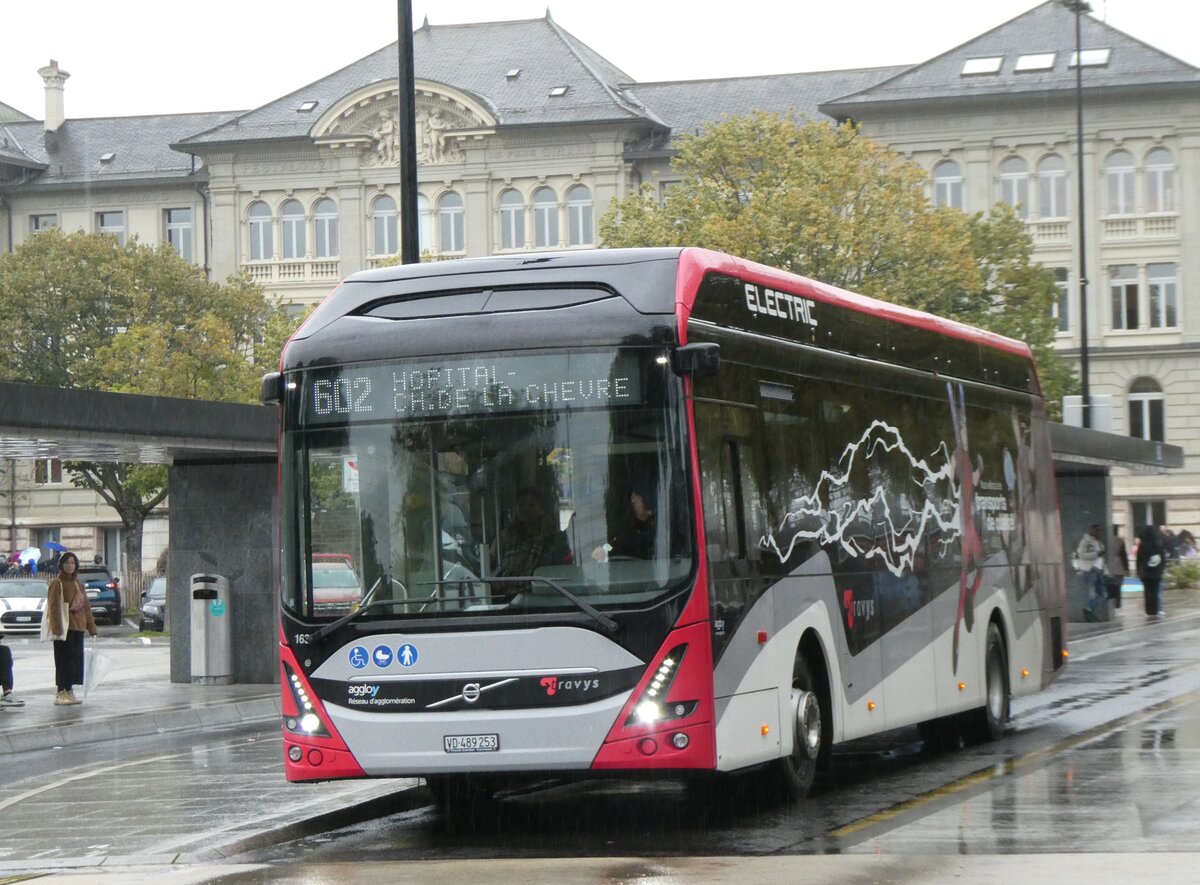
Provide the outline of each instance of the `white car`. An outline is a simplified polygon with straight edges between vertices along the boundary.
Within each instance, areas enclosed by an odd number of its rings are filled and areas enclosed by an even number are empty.
[[[47,583],[37,578],[0,579],[0,634],[35,634],[39,632],[47,595]]]

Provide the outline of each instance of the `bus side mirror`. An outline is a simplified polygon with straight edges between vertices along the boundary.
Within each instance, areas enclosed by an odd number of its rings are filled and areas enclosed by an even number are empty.
[[[262,403],[267,405],[274,404],[278,404],[282,398],[282,374],[279,372],[271,372],[262,376],[261,385],[260,399]]]
[[[679,346],[673,350],[671,356],[673,369],[677,375],[690,375],[694,377],[703,377],[714,376],[718,373],[720,362],[720,346],[715,343],[695,343]]]

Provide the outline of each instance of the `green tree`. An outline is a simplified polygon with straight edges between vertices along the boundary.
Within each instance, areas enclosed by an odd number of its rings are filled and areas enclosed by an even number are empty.
[[[25,240],[14,252],[0,257],[0,314],[9,319],[11,344],[0,351],[0,379],[53,386],[241,402],[256,402],[263,365],[275,367],[289,321],[280,306],[267,300],[258,286],[238,276],[221,285],[207,281],[201,269],[183,261],[169,245],[145,246],[135,240],[123,246],[107,236],[46,230]],[[124,550],[130,571],[141,570],[141,529],[146,516],[166,497],[166,469],[161,465],[82,461],[67,464],[74,484],[96,492],[119,514],[124,530]]]
[[[1053,349],[1054,327],[1049,315],[1054,279],[1031,259],[1032,243],[1018,218],[1000,209],[974,219],[955,209],[932,207],[925,193],[926,173],[893,151],[860,135],[855,127],[812,122],[801,125],[792,118],[759,112],[709,125],[698,135],[681,136],[673,167],[683,177],[659,205],[648,189],[615,203],[599,222],[604,246],[692,245],[720,250],[865,294],[977,325],[1025,340],[1045,363],[1047,399],[1053,409],[1070,384],[1071,373]]]

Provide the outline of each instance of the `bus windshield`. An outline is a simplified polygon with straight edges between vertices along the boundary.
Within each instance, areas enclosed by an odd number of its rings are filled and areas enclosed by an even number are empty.
[[[379,620],[539,614],[601,609],[642,607],[678,589],[692,573],[693,559],[680,387],[663,349],[625,348],[609,351],[476,355],[313,369],[290,375],[285,434],[283,604],[304,620],[331,620],[358,611],[357,620]]]

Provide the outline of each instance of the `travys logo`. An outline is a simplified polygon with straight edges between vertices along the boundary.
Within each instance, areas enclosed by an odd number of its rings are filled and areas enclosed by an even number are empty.
[[[540,679],[540,685],[545,688],[547,696],[552,696],[561,691],[571,691],[586,692],[600,688],[600,680],[595,678],[587,679],[561,679],[551,676]]]
[[[380,686],[376,685],[353,685],[348,687],[348,695],[351,697],[361,697],[374,698],[379,692]]]
[[[855,600],[853,590],[844,590],[843,595],[843,607],[846,613],[846,622],[848,630],[854,628],[856,618],[867,621],[874,617],[875,604],[873,599],[863,600]]]

